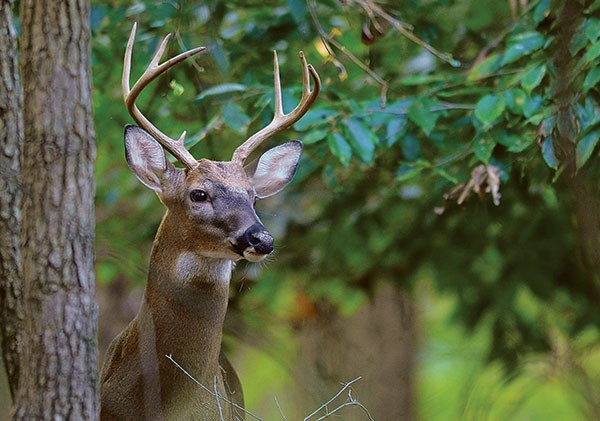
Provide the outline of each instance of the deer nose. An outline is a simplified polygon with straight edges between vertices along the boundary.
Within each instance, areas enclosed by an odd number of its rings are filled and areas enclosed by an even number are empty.
[[[238,248],[242,253],[248,248],[253,248],[256,253],[264,255],[271,253],[274,248],[274,240],[270,233],[266,230],[262,224],[255,224],[246,230],[242,236],[238,239]]]

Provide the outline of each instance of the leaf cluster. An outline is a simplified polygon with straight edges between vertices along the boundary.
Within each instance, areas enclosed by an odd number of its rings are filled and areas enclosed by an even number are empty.
[[[162,35],[175,31],[170,54],[198,45],[207,45],[208,53],[178,67],[152,85],[142,102],[147,114],[170,134],[187,130],[194,155],[226,160],[239,142],[272,118],[272,50],[277,49],[282,70],[284,108],[289,110],[300,99],[301,75],[297,53],[302,49],[320,73],[324,86],[316,106],[285,135],[297,135],[305,143],[305,154],[296,180],[285,197],[272,199],[263,206],[263,218],[286,247],[278,259],[244,297],[250,305],[263,304],[279,314],[298,314],[298,297],[308,296],[313,306],[332,305],[344,314],[356,310],[380,281],[393,281],[410,290],[426,278],[460,299],[456,317],[472,328],[487,319],[494,327],[493,355],[514,362],[522,351],[548,347],[548,329],[556,325],[573,335],[589,325],[597,325],[598,274],[591,275],[584,269],[564,172],[571,167],[591,175],[598,173],[596,147],[600,136],[599,105],[600,1],[576,1],[582,11],[569,44],[571,100],[567,104],[571,121],[562,121],[564,106],[559,97],[561,71],[555,59],[560,38],[559,15],[566,3],[558,0],[534,0],[514,18],[505,3],[490,0],[370,2],[348,1],[225,2],[214,0],[206,2],[113,1],[94,4],[92,17],[95,100],[99,145],[98,170],[99,238],[125,238],[131,246],[101,254],[98,263],[108,281],[120,275],[139,278],[139,264],[129,271],[120,260],[140,262],[140,246],[152,238],[160,210],[154,198],[135,184],[122,159],[121,127],[129,120],[121,103],[119,86],[121,53],[133,20],[141,25],[134,53],[133,77],[141,73]],[[469,180],[473,169],[479,165],[499,167],[502,197],[499,207],[484,193],[481,202],[470,199],[460,206],[450,203],[442,216],[432,211],[443,203],[444,193]],[[567,137],[575,150],[572,156],[561,151],[558,136]]]

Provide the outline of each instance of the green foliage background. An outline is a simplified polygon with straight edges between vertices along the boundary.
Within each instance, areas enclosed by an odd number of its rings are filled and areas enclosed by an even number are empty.
[[[153,84],[142,99],[144,111],[172,137],[186,129],[193,155],[225,160],[245,137],[264,126],[272,117],[272,50],[278,50],[287,110],[299,100],[301,73],[297,53],[302,49],[321,75],[323,91],[315,107],[298,124],[269,144],[291,138],[302,138],[306,147],[297,178],[285,194],[260,204],[265,222],[283,248],[265,272],[253,267],[238,268],[244,287],[233,299],[252,326],[274,316],[292,321],[300,312],[298,296],[318,307],[326,301],[344,315],[356,311],[380,282],[395,282],[425,303],[419,377],[419,408],[424,419],[479,418],[492,407],[491,419],[505,419],[526,414],[589,418],[599,415],[600,377],[600,267],[594,259],[599,239],[586,240],[585,209],[597,221],[599,113],[600,0],[531,0],[513,16],[509,4],[492,0],[306,1],[92,1],[94,99],[98,145],[97,175],[98,281],[108,283],[120,276],[143,283],[149,247],[163,212],[156,198],[131,176],[123,158],[122,129],[130,120],[121,101],[120,84],[122,52],[134,20],[139,23],[132,76],[140,75],[163,35],[174,32],[167,55],[202,44],[209,52],[179,66]],[[476,179],[473,171],[483,164],[488,178]],[[501,199],[485,190],[500,187]],[[495,182],[489,170],[501,171]]]

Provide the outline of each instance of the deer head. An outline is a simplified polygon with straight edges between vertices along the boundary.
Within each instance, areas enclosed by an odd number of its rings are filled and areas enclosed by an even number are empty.
[[[319,93],[320,84],[319,75],[300,52],[303,76],[303,89],[300,103],[288,114],[283,113],[279,68],[276,52],[274,56],[274,116],[272,121],[263,129],[251,136],[234,151],[231,161],[222,162],[205,159],[196,160],[184,146],[185,132],[176,140],[169,137],[159,130],[140,112],[135,102],[142,90],[158,76],[176,64],[206,49],[201,47],[190,50],[159,64],[169,38],[164,38],[146,70],[137,82],[130,89],[131,58],[136,29],[134,24],[126,49],[122,85],[125,103],[129,112],[139,126],[126,126],[125,131],[125,146],[127,162],[139,180],[154,191],[168,210],[165,217],[178,222],[180,239],[192,250],[199,251],[203,256],[235,260],[244,258],[250,261],[259,261],[273,251],[273,238],[260,221],[254,209],[256,200],[268,197],[281,191],[293,178],[302,150],[301,141],[291,141],[269,149],[253,162],[246,164],[248,157],[265,140],[295,123],[307,112]],[[176,167],[166,158],[165,149],[185,166],[181,169]],[[315,87],[310,89],[311,78]]]

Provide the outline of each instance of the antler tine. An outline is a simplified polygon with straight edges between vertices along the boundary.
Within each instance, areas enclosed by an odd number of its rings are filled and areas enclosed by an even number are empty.
[[[159,62],[163,55],[167,44],[170,38],[170,34],[164,37],[150,63],[140,78],[135,82],[134,86],[130,89],[130,80],[132,53],[138,23],[134,23],[130,34],[125,53],[122,80],[122,88],[125,104],[132,118],[178,160],[190,169],[197,165],[197,161],[184,146],[185,132],[176,140],[169,137],[153,125],[141,112],[138,108],[135,103],[139,95],[145,87],[157,77],[175,65],[189,57],[205,50],[205,47],[198,47],[184,52],[168,60],[161,64]]]
[[[320,79],[318,74],[312,65],[308,64],[302,51],[299,53],[302,66],[302,79],[303,83],[302,96],[299,104],[290,113],[286,114],[283,111],[281,85],[279,67],[276,50],[274,52],[274,116],[272,121],[265,127],[250,137],[234,151],[232,160],[242,165],[251,153],[264,141],[273,135],[292,125],[300,119],[309,109],[316,99],[319,93],[321,85]],[[310,89],[310,80],[311,76],[314,84],[313,90]]]

